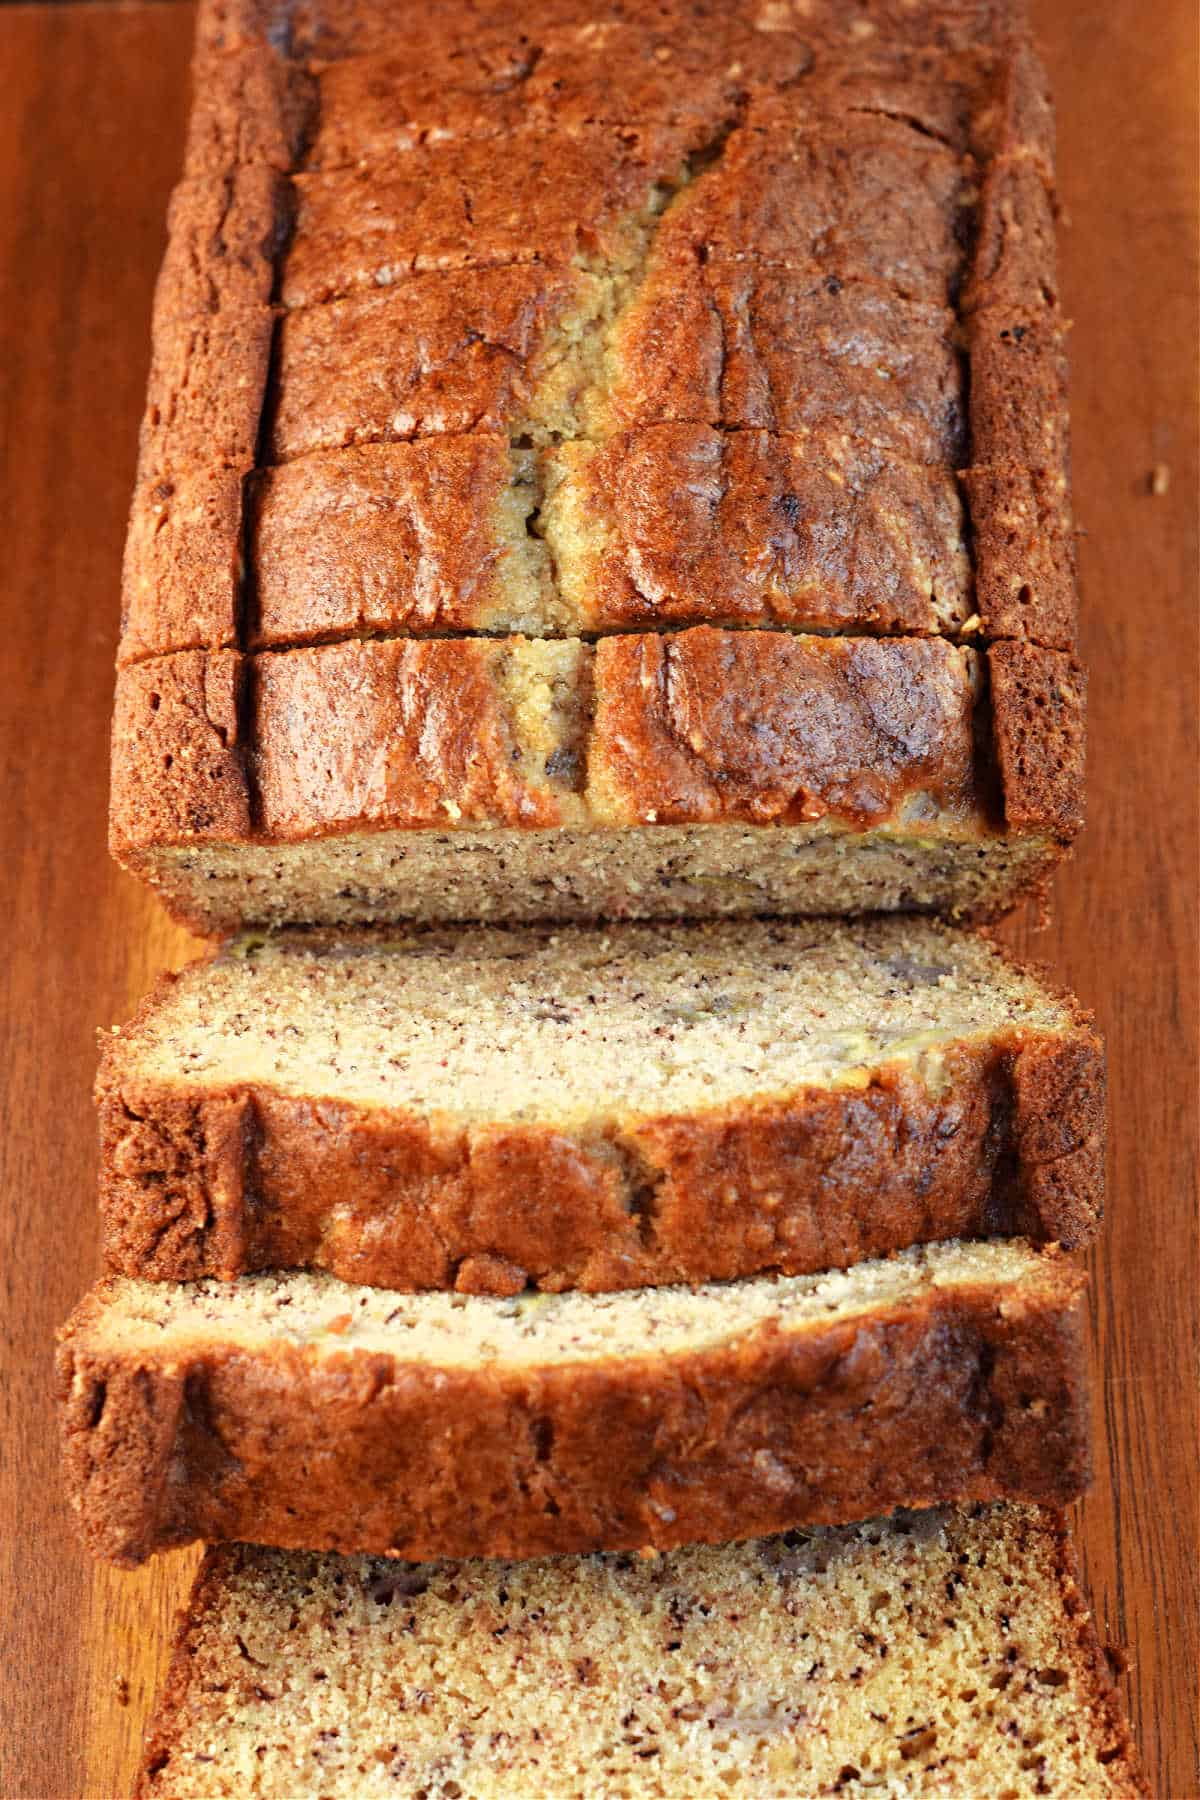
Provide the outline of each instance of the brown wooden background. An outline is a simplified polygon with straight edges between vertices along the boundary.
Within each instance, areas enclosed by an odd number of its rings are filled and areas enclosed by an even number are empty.
[[[0,958],[0,1344],[0,1792],[9,1800],[126,1794],[171,1615],[193,1560],[180,1554],[132,1577],[90,1566],[75,1544],[59,1493],[50,1406],[51,1335],[94,1272],[92,1080],[95,1028],[124,1016],[160,965],[186,958],[189,943],[105,857],[106,743],[120,551],[148,353],[148,304],[184,119],[191,10],[188,5],[0,6],[0,816],[0,915],[10,946]],[[1092,699],[1090,823],[1079,857],[1059,879],[1050,929],[1012,928],[1095,1008],[1109,1040],[1113,1109],[1109,1227],[1094,1266],[1097,1482],[1080,1519],[1089,1588],[1102,1632],[1134,1657],[1128,1698],[1158,1800],[1200,1795],[1195,1706],[1198,1654],[1196,1059],[1197,770],[1195,8],[1186,0],[1039,0],[1039,28],[1059,94],[1063,185],[1070,216],[1064,279],[1073,337],[1077,491]],[[1154,467],[1169,471],[1166,493],[1150,492]]]

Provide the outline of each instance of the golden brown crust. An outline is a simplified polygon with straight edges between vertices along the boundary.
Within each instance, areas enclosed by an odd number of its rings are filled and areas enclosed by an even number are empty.
[[[158,1550],[195,1540],[243,1538],[279,1546],[389,1551],[411,1559],[448,1555],[523,1556],[713,1541],[953,1500],[1020,1498],[1065,1505],[1088,1481],[1083,1273],[1048,1254],[1037,1276],[1021,1287],[951,1286],[796,1334],[768,1326],[708,1348],[645,1359],[424,1369],[378,1351],[321,1358],[278,1340],[253,1353],[213,1344],[123,1354],[88,1339],[106,1293],[95,1289],[61,1334],[58,1369],[68,1487],[92,1551],[128,1567]]]
[[[354,640],[317,649],[255,658],[251,672],[253,749],[250,753],[258,796],[260,833],[267,841],[292,841],[330,831],[363,828],[439,829],[492,823],[534,828],[562,823],[563,808],[546,768],[530,772],[523,766],[518,731],[503,688],[504,640],[394,640],[364,643]]]
[[[907,797],[922,792],[941,807],[966,814],[979,805],[972,739],[973,667],[971,655],[936,639],[887,640],[807,637],[701,628],[676,634],[604,638],[596,648],[596,716],[589,758],[590,785],[601,817],[616,823],[662,823],[745,819],[761,823],[837,818],[862,826],[897,815]]]
[[[652,260],[645,280],[618,331],[619,364],[608,406],[618,427],[687,422],[729,428],[818,433],[825,444],[837,435],[914,462],[952,469],[965,461],[966,446],[955,316],[949,308],[901,300],[884,289],[807,269],[763,266],[755,261],[662,256]]]
[[[141,663],[120,673],[114,738],[113,839],[118,851],[171,842],[289,841],[352,829],[445,829],[492,823],[527,828],[573,822],[611,828],[641,823],[832,820],[858,829],[899,817],[913,796],[966,822],[985,820],[988,797],[976,768],[976,658],[938,640],[819,638],[699,627],[684,633],[604,638],[596,646],[530,643],[519,639],[358,640],[252,657],[190,651]],[[568,722],[541,742],[527,743],[512,671],[526,671],[540,717],[561,708]],[[197,699],[217,681],[230,698],[218,715],[225,735],[213,743],[213,707]],[[227,796],[240,785],[244,822],[234,825]],[[1032,801],[1022,813],[1024,829],[1037,829]]]
[[[1052,313],[1057,303],[1057,241],[1054,191],[1044,163],[1034,155],[1003,158],[989,166],[981,185],[974,253],[959,309],[969,316],[984,308],[1000,308],[1019,316],[1044,310]],[[1018,454],[1014,445],[1007,445],[1008,454]]]
[[[139,476],[228,463],[248,470],[254,463],[273,321],[270,305],[276,255],[289,227],[290,204],[286,183],[269,167],[248,164],[219,177],[187,178],[175,189],[168,217],[168,247],[154,297],[153,350],[146,411],[142,428]]]
[[[1065,473],[1068,466],[1067,377],[1063,326],[1054,314],[1015,315],[1004,308],[988,309],[974,315],[969,326],[971,378],[970,411],[973,462],[981,466],[1010,463]]]
[[[688,146],[683,130],[657,124],[635,132],[601,125],[586,134],[522,138],[519,187],[514,187],[514,169],[489,140],[464,139],[412,151],[385,165],[295,176],[296,222],[279,281],[279,297],[287,308],[310,306],[431,270],[473,270],[533,262],[562,266],[594,258],[619,264],[637,252],[629,221],[652,203],[657,185],[678,180]]]
[[[710,12],[703,35],[684,36],[669,12],[638,19],[625,15],[602,20],[590,15],[531,34],[527,25],[497,38],[450,25],[396,54],[396,47],[319,67],[319,122],[305,158],[305,168],[326,170],[383,160],[398,153],[453,139],[507,139],[524,129],[579,134],[598,126],[643,127],[661,122],[684,130],[689,142],[703,144],[736,113],[748,91],[793,83],[814,61],[810,43],[790,31],[763,33],[750,25],[738,7]]]
[[[241,634],[243,570],[243,476],[238,467],[204,465],[177,475],[163,471],[139,483],[133,502],[125,545],[122,581],[122,660],[132,664],[151,654],[164,639],[183,651],[197,649],[236,650]]]
[[[107,1039],[97,1089],[101,1142],[100,1201],[109,1269],[157,1281],[225,1277],[267,1268],[320,1267],[348,1281],[404,1290],[453,1287],[464,1292],[514,1293],[527,1286],[598,1290],[838,1268],[935,1239],[1013,1234],[1076,1246],[1091,1241],[1101,1215],[1104,1149],[1104,1053],[1092,1031],[999,1034],[989,1045],[951,1047],[937,1094],[900,1065],[881,1065],[865,1088],[803,1088],[787,1099],[745,1102],[685,1116],[598,1119],[584,1132],[534,1123],[462,1125],[389,1106],[367,1108],[326,1095],[296,1099],[261,1083],[214,1087],[148,1079],[137,1072],[137,1020],[118,1038]]]
[[[123,573],[121,663],[133,662],[165,646],[232,648],[239,643],[242,577],[242,483],[255,461],[274,325],[270,302],[276,252],[287,228],[288,199],[282,179],[266,165],[251,164],[226,173],[181,181],[170,204],[168,249],[156,289],[152,361]]]
[[[243,661],[235,651],[190,651],[132,666],[119,675],[113,725],[113,765],[110,818],[112,851],[118,856],[143,843],[242,838],[252,830],[251,796],[242,749],[240,716],[244,683]]]
[[[264,164],[286,175],[299,165],[319,115],[318,86],[312,74],[297,59],[283,54],[264,36],[235,49],[222,50],[205,43],[201,26],[192,68],[192,105],[185,152],[185,171],[189,176],[219,175],[240,165]]]
[[[574,270],[548,270],[539,263],[475,270],[465,293],[463,279],[456,271],[432,271],[379,291],[370,291],[284,315],[279,326],[272,397],[267,417],[267,449],[274,462],[337,446],[464,432],[503,432],[529,403],[537,380],[548,325],[579,297],[589,278]]]
[[[975,606],[985,638],[1028,640],[1068,653],[1076,643],[1078,614],[1075,574],[1075,542],[1065,475],[1061,468],[1030,468],[1009,464],[965,470],[960,476],[972,525],[975,572]]]
[[[763,265],[815,271],[843,280],[875,284],[905,299],[943,307],[953,302],[963,272],[963,235],[968,232],[974,199],[971,162],[899,121],[866,112],[849,112],[835,122],[809,116],[785,91],[750,102],[743,127],[730,138],[718,163],[685,190],[663,217],[654,241],[656,254],[673,258],[702,253],[719,259],[747,257]]]
[[[318,640],[324,635],[368,634],[377,631],[456,632],[486,621],[505,601],[496,518],[514,474],[512,454],[504,437],[482,433],[415,443],[366,444],[334,452],[317,452],[300,462],[262,471],[252,479],[248,535],[258,572],[243,634],[250,649]]]
[[[618,434],[602,446],[571,444],[549,457],[549,481],[571,480],[571,511],[596,546],[574,556],[568,586],[559,554],[560,578],[582,630],[650,629],[696,621],[889,634],[952,631],[971,616],[971,575],[959,498],[952,471],[899,459],[881,447],[842,436],[743,430],[723,433],[703,424],[663,424]],[[553,550],[561,540],[554,506],[543,507],[542,525]]]

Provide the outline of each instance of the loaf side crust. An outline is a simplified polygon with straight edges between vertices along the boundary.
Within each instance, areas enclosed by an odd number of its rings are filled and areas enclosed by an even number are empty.
[[[230,163],[221,169],[184,177],[173,194],[168,215],[168,246],[154,296],[151,367],[123,570],[120,662],[136,660],[163,645],[233,648],[240,640],[243,578],[242,484],[254,467],[275,322],[272,300],[277,255],[290,230],[291,201],[285,177],[266,163]]]
[[[94,1336],[106,1289],[93,1290],[60,1337],[58,1377],[68,1491],[92,1551],[124,1566],[197,1538],[388,1552],[408,1558],[476,1554],[518,1556],[710,1542],[940,1502],[1018,1498],[1062,1505],[1079,1496],[1088,1478],[1083,1274],[1048,1251],[1036,1280],[926,1290],[908,1301],[791,1334],[769,1325],[717,1345],[669,1356],[538,1366],[412,1367],[385,1353],[353,1353],[317,1364],[299,1348],[269,1341],[253,1353],[216,1346],[176,1346],[159,1356],[102,1347]]]
[[[1077,660],[1068,654],[1014,641],[994,644],[988,654],[994,753],[1001,783],[1006,829],[1017,834],[1032,829],[1043,831],[1063,845],[1070,843],[1082,826],[1086,762],[1086,675]]]

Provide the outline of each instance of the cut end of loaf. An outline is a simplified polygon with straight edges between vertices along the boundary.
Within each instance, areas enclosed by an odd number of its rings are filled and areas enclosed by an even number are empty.
[[[218,843],[140,847],[116,844],[119,859],[154,887],[173,916],[204,935],[226,937],[245,926],[297,924],[357,925],[395,922],[593,920],[764,915],[822,916],[902,911],[981,919],[1001,914],[1020,894],[1037,892],[1061,855],[1061,847],[1041,834],[1009,837],[922,825],[920,834],[895,830],[837,831],[824,826],[649,825],[623,830],[515,829],[355,832],[288,844]]]

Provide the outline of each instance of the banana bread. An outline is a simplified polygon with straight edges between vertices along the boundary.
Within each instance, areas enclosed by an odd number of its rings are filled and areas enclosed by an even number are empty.
[[[208,1553],[179,1624],[173,1661],[147,1741],[138,1799],[368,1800],[375,1795],[482,1800],[708,1800],[717,1793],[753,1800],[783,1800],[876,1790],[895,1797],[984,1795],[1009,1799],[1146,1800],[1145,1785],[1079,1585],[1062,1515],[1020,1505],[897,1515],[850,1528],[818,1528],[727,1547],[684,1550],[656,1558],[607,1555],[526,1563],[442,1562],[407,1567],[376,1558],[294,1554],[233,1544]]]
[[[125,1566],[194,1538],[249,1540],[281,1546],[429,1555],[533,1555],[724,1540],[811,1522],[843,1522],[900,1506],[1007,1497],[1063,1504],[1080,1494],[1088,1477],[1083,1274],[1058,1253],[1000,1240],[935,1245],[833,1274],[599,1294],[399,1295],[317,1274],[245,1275],[234,1283],[169,1284],[112,1278],[84,1301],[60,1337],[59,1374],[68,1489],[92,1550]]]
[[[194,111],[155,308],[153,368],[127,552],[114,745],[112,845],[192,925],[223,933],[245,922],[681,914],[719,911],[999,910],[1044,876],[1078,826],[1083,682],[1076,662],[1062,324],[1056,309],[1052,122],[1019,6],[899,5],[537,0],[516,23],[494,0],[453,0],[435,22],[355,0],[295,5],[203,0]]]
[[[926,1240],[1010,1234],[1077,1244],[1092,1237],[1101,1211],[1104,1136],[1102,1047],[1084,1018],[980,938],[920,920],[820,922],[408,931],[407,935],[300,933],[246,939],[162,982],[129,1026],[106,1037],[97,1093],[101,1123],[101,1205],[110,1270],[176,1281],[304,1265],[386,1288],[513,1293],[527,1286],[599,1290],[839,1268]]]

